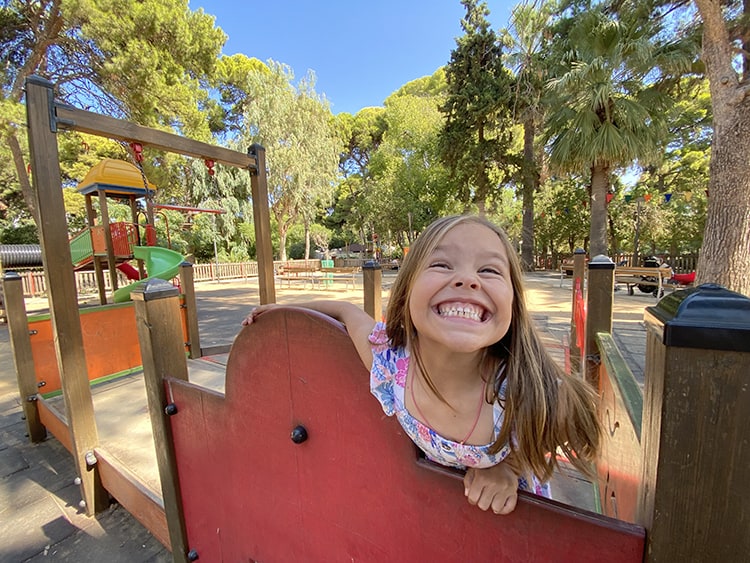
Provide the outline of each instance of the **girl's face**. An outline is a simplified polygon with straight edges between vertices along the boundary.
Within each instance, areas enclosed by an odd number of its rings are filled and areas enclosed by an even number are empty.
[[[479,351],[499,341],[508,331],[511,320],[514,291],[511,282],[508,257],[504,245],[495,233],[486,226],[473,223],[463,223],[449,230],[426,261],[414,280],[408,303],[410,315],[419,337],[420,349],[425,356],[428,350],[436,346],[459,353],[471,353]]]

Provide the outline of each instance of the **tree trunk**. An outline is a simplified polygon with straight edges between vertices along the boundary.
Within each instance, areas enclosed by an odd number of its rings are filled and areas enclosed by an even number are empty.
[[[24,160],[24,156],[15,132],[11,127],[6,136],[7,143],[11,151],[19,183],[24,201],[36,225],[39,226],[39,215],[33,190],[26,167]]]
[[[703,60],[707,68],[713,112],[713,136],[710,169],[708,210],[704,235],[697,268],[696,283],[716,283],[737,292],[750,296],[750,194],[750,101],[748,97],[748,85],[732,67],[735,54],[721,13],[722,5],[711,0],[695,0],[703,21]]]
[[[282,262],[287,260],[286,247],[287,231],[286,227],[279,224],[279,258]]]
[[[591,169],[590,221],[590,258],[600,255],[608,256],[607,235],[607,216],[606,197],[609,184],[609,166],[602,164],[594,164]]]
[[[310,260],[310,223],[306,220],[304,224],[305,236],[305,247],[304,256],[306,260]]]
[[[521,253],[522,265],[525,271],[532,271],[534,267],[534,198],[539,182],[539,177],[535,160],[534,142],[535,134],[535,126],[532,118],[527,118],[524,122],[524,137],[522,185],[522,204],[523,208],[522,225],[522,249]]]

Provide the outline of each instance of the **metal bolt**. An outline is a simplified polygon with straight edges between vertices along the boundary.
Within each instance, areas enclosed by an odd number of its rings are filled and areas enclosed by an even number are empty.
[[[167,415],[170,416],[177,414],[178,410],[178,409],[176,405],[177,404],[171,403],[166,406],[164,410]]]
[[[87,505],[85,500],[81,500],[79,503],[79,507],[82,509],[85,509]]]
[[[197,551],[195,550],[190,550],[187,555],[187,559],[190,561],[195,561],[199,559],[199,555]]]
[[[96,465],[97,463],[97,459],[93,451],[89,451],[85,453],[85,460],[86,464],[90,467]]]
[[[291,439],[294,443],[299,444],[305,442],[308,438],[308,434],[305,427],[301,425],[298,425],[292,430],[291,435]]]
[[[74,484],[77,485],[81,485],[82,480],[81,479],[80,477],[75,477],[73,481]]]

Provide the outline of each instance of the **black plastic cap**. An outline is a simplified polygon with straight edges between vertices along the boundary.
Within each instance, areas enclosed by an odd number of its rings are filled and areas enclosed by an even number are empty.
[[[663,344],[668,346],[729,351],[750,352],[750,298],[716,284],[704,284],[697,287],[673,292],[662,299],[654,306],[646,308],[647,315],[652,317],[651,321],[663,324]]]

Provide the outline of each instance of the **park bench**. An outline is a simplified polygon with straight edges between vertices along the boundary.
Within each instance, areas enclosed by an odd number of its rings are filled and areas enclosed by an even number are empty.
[[[356,289],[356,275],[361,273],[361,267],[325,267],[321,268],[322,278],[325,287],[331,285],[333,281],[339,280],[343,280],[348,288],[348,284],[351,283],[352,289]]]
[[[673,271],[671,267],[667,265],[663,265],[657,268],[653,267],[631,267],[619,266],[615,268],[615,284],[622,283],[626,284],[629,295],[633,295],[635,286],[647,286],[654,287],[654,295],[658,297],[662,297],[665,281],[670,279],[673,275]]]
[[[292,282],[300,280],[303,284],[304,289],[309,281],[312,289],[319,280],[316,274],[321,269],[313,264],[290,264],[279,267],[276,278],[281,281],[287,281],[288,287],[291,287]]]

